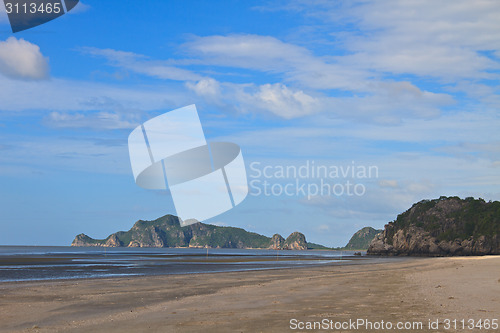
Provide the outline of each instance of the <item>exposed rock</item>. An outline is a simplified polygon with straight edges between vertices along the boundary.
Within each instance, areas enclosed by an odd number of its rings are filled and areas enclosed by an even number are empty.
[[[305,236],[302,233],[298,232],[294,232],[288,236],[284,243],[283,249],[293,250],[306,250],[307,248],[307,244]]]
[[[116,234],[111,234],[113,235],[110,235],[103,246],[108,247],[116,247],[123,246],[122,242],[119,240]]]
[[[178,217],[171,215],[167,215],[152,221],[137,221],[131,229],[126,232],[122,231],[114,233],[104,240],[93,239],[84,234],[77,235],[71,246],[103,246],[116,247],[120,246],[137,247],[188,247],[203,248],[207,247],[214,248],[270,248],[276,246],[282,249],[288,248],[293,249],[307,249],[307,244],[304,235],[297,233],[293,233],[286,242],[281,236],[276,235],[271,238],[251,232],[248,232],[240,228],[226,227],[221,227],[200,223],[192,224],[181,228]]]
[[[487,203],[481,199],[468,198],[464,200],[456,197],[442,197],[433,201],[425,200],[414,205],[406,212],[398,216],[397,220],[386,225],[384,231],[376,237],[371,243],[367,253],[381,255],[408,255],[443,256],[500,254],[500,202],[495,201]]]
[[[77,235],[73,241],[71,245],[72,246],[102,246],[102,244],[100,243],[96,243],[93,239],[86,235],[82,233],[78,235]]]
[[[165,245],[163,241],[162,237],[160,234],[161,231],[157,228],[155,227],[150,229],[152,230],[150,231],[151,235],[151,239],[154,245],[154,247],[164,247]]]
[[[271,239],[271,246],[268,248],[272,249],[277,250],[282,250],[284,246],[285,242],[285,239],[279,234],[274,234]]]

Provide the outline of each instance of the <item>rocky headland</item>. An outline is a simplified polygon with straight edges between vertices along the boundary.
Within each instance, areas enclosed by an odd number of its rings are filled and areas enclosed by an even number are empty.
[[[383,232],[377,235],[368,248],[367,253],[377,255],[443,256],[500,254],[500,201],[486,202],[482,199],[451,197],[442,197],[434,200],[424,200],[415,204],[405,212],[399,215],[396,220],[385,225]]]

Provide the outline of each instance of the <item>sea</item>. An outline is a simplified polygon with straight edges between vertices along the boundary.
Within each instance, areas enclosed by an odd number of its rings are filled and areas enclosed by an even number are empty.
[[[288,250],[284,251],[253,249],[208,249],[186,248],[116,248],[94,247],[38,246],[0,246],[0,283],[5,282],[46,280],[100,278],[176,274],[190,274],[220,272],[245,271],[326,265],[331,264],[351,264],[364,258],[355,255],[353,251],[314,250],[300,251]]]

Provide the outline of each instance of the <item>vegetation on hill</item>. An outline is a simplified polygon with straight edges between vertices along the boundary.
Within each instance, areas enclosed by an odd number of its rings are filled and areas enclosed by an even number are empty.
[[[318,244],[310,242],[307,242],[308,249],[317,250],[330,250],[333,248],[328,247]]]
[[[355,233],[351,238],[348,243],[344,248],[346,250],[364,250],[368,249],[369,245],[376,235],[384,230],[378,230],[371,227],[364,227]]]
[[[201,223],[194,224],[181,228],[178,217],[171,215],[167,215],[152,221],[148,221],[138,220],[129,231],[120,231],[113,234],[104,239],[94,239],[84,234],[77,235],[71,246],[101,246],[116,247],[120,246],[137,247],[200,247],[223,248],[266,248],[289,249],[307,249],[308,246],[304,235],[298,232],[292,233],[286,240],[277,234],[271,238],[239,228],[231,227],[222,227]]]
[[[443,196],[438,199],[430,200],[423,200],[415,204],[407,211],[399,215],[393,223],[393,227],[388,235],[388,242],[391,244],[395,229],[406,229],[411,226],[415,226],[423,229],[439,240],[450,241],[456,239],[466,239],[470,237],[493,236],[500,233],[500,202],[496,201],[492,202],[485,202],[482,198],[476,199],[469,197],[463,200],[458,197],[447,197]]]
[[[442,197],[432,200],[423,200],[415,204],[407,211],[399,215],[396,220],[387,224],[382,234],[373,241],[368,251],[374,254],[447,255],[463,255],[500,254],[500,201],[487,202],[482,199],[451,197]]]

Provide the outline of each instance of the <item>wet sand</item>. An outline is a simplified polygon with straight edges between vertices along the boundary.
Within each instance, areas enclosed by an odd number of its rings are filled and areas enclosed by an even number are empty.
[[[455,332],[441,328],[445,319],[500,319],[500,256],[459,258],[414,258],[362,265],[341,265],[258,271],[101,279],[5,283],[0,284],[0,332],[250,332],[279,332],[302,331],[290,329],[290,319],[304,323],[325,320],[342,323],[362,319],[373,322],[423,322],[423,329],[412,331]],[[428,320],[440,320],[440,330],[428,329]],[[355,332],[371,331],[364,327],[330,331]]]

